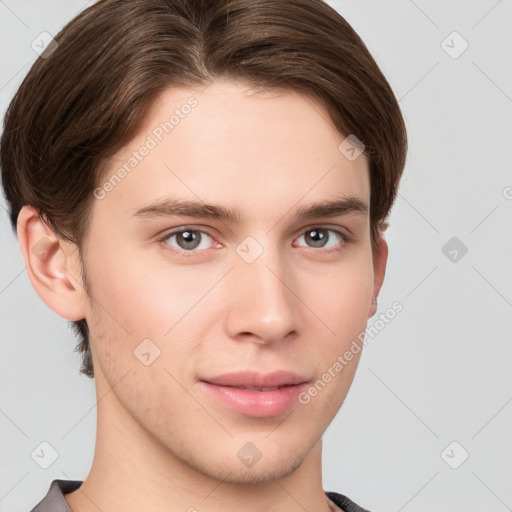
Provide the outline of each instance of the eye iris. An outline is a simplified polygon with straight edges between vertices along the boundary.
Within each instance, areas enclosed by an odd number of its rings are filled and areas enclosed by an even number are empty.
[[[186,249],[194,249],[200,244],[201,240],[201,236],[199,232],[197,232],[186,230],[176,234],[177,240],[181,248]],[[182,244],[181,240],[185,240]]]
[[[312,242],[312,243],[314,247],[324,247],[322,246],[325,245],[326,238],[327,240],[326,230],[318,230],[314,229],[307,232],[306,237],[307,242]],[[313,234],[312,236],[310,235]]]

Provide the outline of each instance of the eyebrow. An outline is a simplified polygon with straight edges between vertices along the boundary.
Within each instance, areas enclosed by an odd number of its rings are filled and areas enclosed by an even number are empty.
[[[220,220],[239,225],[243,218],[240,210],[227,208],[217,204],[207,204],[201,201],[164,198],[140,208],[133,213],[132,217],[139,218],[155,218],[171,216],[180,216]],[[369,210],[368,205],[356,196],[345,196],[336,200],[327,200],[298,207],[295,212],[296,221],[302,221],[318,217],[330,218],[345,215],[351,213],[357,213],[368,216]]]

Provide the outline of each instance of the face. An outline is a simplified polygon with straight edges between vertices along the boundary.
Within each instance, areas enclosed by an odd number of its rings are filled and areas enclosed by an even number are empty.
[[[368,212],[363,211],[370,198],[368,164],[363,154],[351,162],[337,149],[344,137],[335,130],[321,104],[293,92],[255,94],[245,85],[218,81],[203,90],[168,89],[152,107],[139,134],[117,154],[95,194],[88,241],[83,254],[94,300],[86,306],[97,386],[105,392],[112,386],[109,415],[114,415],[132,432],[144,433],[168,455],[207,475],[230,482],[252,482],[281,478],[297,468],[319,440],[341,406],[352,382],[361,351],[353,350],[352,360],[340,359],[366,327],[375,290]],[[292,372],[305,385],[284,387],[281,391],[238,390],[205,382],[233,372],[255,372],[266,375],[278,371]],[[337,208],[318,210],[299,216],[315,203],[337,202]],[[260,457],[252,467],[244,463],[248,456]],[[186,207],[177,208],[177,201],[196,202]]]

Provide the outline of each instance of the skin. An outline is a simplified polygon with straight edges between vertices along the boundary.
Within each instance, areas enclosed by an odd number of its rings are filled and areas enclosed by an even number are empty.
[[[322,487],[322,435],[340,408],[351,385],[361,351],[307,404],[299,404],[275,418],[254,418],[231,411],[202,390],[198,379],[244,369],[266,373],[280,369],[292,370],[317,381],[365,328],[376,307],[372,302],[383,284],[388,246],[382,237],[375,255],[371,253],[369,215],[355,212],[333,218],[316,218],[297,223],[293,216],[297,207],[350,194],[369,204],[370,190],[368,161],[364,155],[351,162],[337,149],[344,137],[334,128],[324,107],[310,98],[290,91],[256,93],[246,84],[219,81],[202,90],[169,89],[152,106],[138,135],[113,158],[107,178],[143,145],[149,133],[193,95],[199,104],[111,191],[94,201],[84,257],[93,300],[84,292],[77,247],[55,236],[31,207],[24,207],[18,221],[18,237],[30,280],[41,299],[54,311],[67,320],[87,319],[95,371],[97,402],[96,446],[92,468],[80,489],[64,496],[74,512],[162,510],[207,511],[329,511],[329,503]],[[238,224],[218,220],[184,217],[136,218],[131,215],[138,208],[170,194],[239,209],[244,219]],[[157,238],[182,225],[202,231],[200,247],[188,249],[178,235],[161,242]],[[134,355],[134,349],[147,337],[160,349],[160,356],[147,367]],[[248,263],[235,252],[238,245],[250,235],[264,250],[254,262]],[[308,237],[314,227],[350,233],[354,241],[345,243],[329,230],[325,248]],[[236,455],[247,442],[254,443],[263,457],[248,469]],[[30,249],[44,236],[52,243],[45,259],[39,259]],[[176,255],[165,247],[186,253]]]

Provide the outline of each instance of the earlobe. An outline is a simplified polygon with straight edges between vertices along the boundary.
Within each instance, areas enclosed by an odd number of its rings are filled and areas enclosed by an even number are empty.
[[[373,256],[374,278],[374,284],[372,298],[372,302],[369,313],[369,318],[375,315],[378,305],[378,296],[384,280],[388,255],[388,246],[386,241],[384,238],[383,233],[380,232],[376,250]]]
[[[85,317],[84,298],[85,292],[80,281],[80,265],[77,248],[71,243],[56,236],[52,229],[40,218],[36,210],[29,206],[25,206],[21,209],[18,219],[17,226],[18,240],[29,279],[36,292],[46,305],[60,316],[71,321],[76,321]]]

